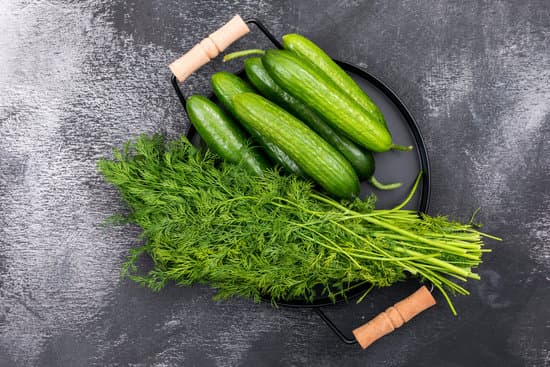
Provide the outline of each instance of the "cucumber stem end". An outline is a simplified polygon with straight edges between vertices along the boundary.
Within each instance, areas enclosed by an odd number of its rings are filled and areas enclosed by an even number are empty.
[[[405,146],[401,145],[391,144],[390,148],[391,150],[404,151],[409,151],[413,149],[413,146],[411,145]]]
[[[264,55],[266,51],[259,49],[250,49],[246,50],[243,50],[234,52],[227,54],[223,57],[223,62],[226,62],[234,59],[251,55]]]
[[[402,182],[397,182],[388,184],[384,184],[380,182],[373,176],[371,176],[369,180],[368,180],[371,185],[376,188],[380,190],[392,190],[402,186]]]

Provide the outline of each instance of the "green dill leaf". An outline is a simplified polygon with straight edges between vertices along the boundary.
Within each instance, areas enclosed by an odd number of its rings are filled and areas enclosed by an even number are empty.
[[[372,195],[364,200],[336,201],[316,191],[310,181],[294,176],[283,175],[276,169],[266,171],[262,177],[248,175],[245,166],[223,163],[214,153],[195,149],[185,137],[166,143],[161,135],[144,136],[114,152],[113,158],[100,160],[97,167],[106,180],[118,188],[129,209],[125,218],[116,217],[118,221],[138,224],[141,228],[145,246],[132,250],[120,274],[154,290],[159,290],[171,281],[183,286],[194,284],[207,284],[217,289],[217,299],[239,296],[260,300],[266,297],[274,303],[291,300],[313,301],[316,297],[325,296],[334,301],[359,284],[369,284],[371,288],[389,286],[412,275],[434,284],[450,302],[447,292],[466,294],[466,289],[451,279],[463,280],[480,278],[470,270],[478,266],[484,253],[482,236],[492,237],[479,232],[469,224],[462,224],[442,216],[432,217],[403,209],[375,210],[376,197]],[[152,258],[155,267],[144,275],[140,275],[136,263],[143,252]]]

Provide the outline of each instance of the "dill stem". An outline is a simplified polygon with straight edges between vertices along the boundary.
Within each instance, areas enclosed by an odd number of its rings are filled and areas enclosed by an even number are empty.
[[[458,314],[449,296],[442,286],[438,285],[435,285],[435,286],[440,292],[442,294],[451,310],[452,314],[455,316],[459,315]]]
[[[391,255],[387,252],[373,243],[374,242],[370,241],[364,237],[359,235],[353,231],[339,223],[332,220],[330,220],[330,222],[336,225],[353,236],[366,243],[377,250],[385,256],[389,258]],[[401,260],[396,260],[395,262],[400,265],[404,268],[408,268],[403,264]]]
[[[357,254],[358,253],[364,252],[368,253],[366,250],[352,248],[348,251],[354,255],[355,257],[379,261],[394,261],[399,260],[404,261],[417,260],[421,260],[426,258],[435,257],[439,254],[425,254],[413,255],[406,257],[398,257],[394,256],[386,257],[377,257],[365,255]]]
[[[481,251],[478,245],[468,246],[464,246],[460,243],[454,242],[448,242],[447,245],[456,245],[449,247],[439,247],[440,250],[447,253],[450,253],[468,258],[472,260],[477,260],[479,256],[472,255],[472,252],[476,253]],[[408,247],[412,247],[426,249],[433,249],[433,245],[429,244],[432,247],[422,246],[414,242],[411,242],[409,237],[402,235],[390,233],[378,232],[372,235],[376,237],[386,238],[404,241],[408,241],[407,244]],[[469,251],[474,250],[476,251]],[[466,249],[463,248],[466,247]]]
[[[372,284],[358,299],[356,302],[356,303],[360,303],[374,288],[374,284]]]
[[[443,233],[431,232],[427,231],[422,234],[427,237],[433,237],[445,239],[452,239],[462,241],[460,246],[471,248],[478,248],[480,244],[472,244],[471,241],[479,241],[479,236],[474,234],[468,235],[465,234],[461,235],[456,235]]]
[[[407,237],[433,246],[437,248],[441,248],[453,251],[454,248],[433,240],[417,235],[409,231],[400,228],[386,222],[387,221],[380,220],[370,217],[368,218],[364,218],[364,220],[379,226],[401,234]],[[472,256],[467,254],[465,250],[459,255],[474,259],[476,258]]]
[[[415,193],[423,173],[424,172],[420,171],[417,176],[413,185],[408,195],[402,203],[393,208],[393,210],[398,210],[402,208],[407,205],[407,203],[411,200]]]
[[[318,215],[327,214],[319,211],[314,211],[306,208],[293,201],[290,200],[282,197],[276,197],[275,199],[285,202],[292,205],[293,206],[285,205],[281,204],[274,201],[271,202],[271,204],[279,207],[284,208],[299,209],[305,212],[311,214]]]
[[[479,232],[475,231],[477,233],[481,236],[484,237],[494,240],[498,241],[502,241],[502,238],[488,234],[483,232]],[[474,231],[473,228],[472,231]]]
[[[311,197],[330,205],[339,209],[346,213],[361,214],[349,209],[333,200],[334,199],[327,198],[318,194],[312,193],[311,192]]]
[[[319,235],[326,240],[332,245],[330,246],[328,245],[319,241],[317,241],[313,238],[305,235],[301,235],[320,245],[324,247],[332,250],[342,254],[348,258],[359,268],[361,268],[361,266],[356,260],[340,247],[333,241],[329,239],[325,236],[317,232],[306,226],[300,225],[301,224],[296,224],[296,225],[312,232],[318,235]]]
[[[463,277],[455,274],[449,274],[448,276],[452,277],[460,281],[465,282],[466,282],[468,278]],[[439,272],[439,268],[436,266],[435,266],[428,264],[423,264],[424,267],[428,269],[431,269],[437,272]]]
[[[468,270],[464,269],[448,263],[437,258],[430,257],[422,260],[438,267],[441,269],[445,269],[448,274],[454,273],[464,277],[465,278],[471,277],[472,278],[476,278],[473,273]],[[407,254],[411,256],[417,256],[422,254],[406,248],[396,247],[396,250]]]
[[[420,245],[409,242],[398,241],[397,243],[402,246],[418,249],[429,250],[434,251],[433,247]],[[475,259],[464,258],[461,254],[456,256],[461,256],[461,261],[455,261],[455,263],[465,263],[475,265],[479,263],[480,261],[481,251]],[[446,251],[441,251],[441,253],[456,255],[456,254],[453,254]],[[452,263],[452,261],[448,260],[445,262]]]

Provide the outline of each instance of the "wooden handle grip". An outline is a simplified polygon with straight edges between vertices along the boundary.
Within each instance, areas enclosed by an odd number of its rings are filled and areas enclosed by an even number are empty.
[[[423,286],[414,293],[387,309],[365,324],[353,330],[353,334],[360,345],[364,349],[383,336],[392,332],[410,320],[418,314],[436,304],[436,301],[426,286]]]
[[[196,45],[183,55],[169,65],[169,68],[176,77],[179,82],[183,81],[196,70],[214,58],[228,47],[234,42],[249,32],[249,28],[239,15],[235,15],[230,21]]]

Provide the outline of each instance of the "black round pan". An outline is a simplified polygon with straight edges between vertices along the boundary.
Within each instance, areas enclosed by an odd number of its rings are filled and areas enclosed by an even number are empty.
[[[428,156],[421,132],[415,120],[405,105],[393,91],[383,82],[378,78],[364,69],[346,62],[335,60],[358,84],[373,100],[380,109],[384,116],[395,143],[401,145],[413,145],[413,150],[408,152],[396,151],[375,154],[376,167],[375,176],[381,183],[402,182],[402,186],[396,189],[387,191],[377,190],[366,182],[361,183],[361,196],[364,197],[373,192],[377,198],[377,208],[381,209],[394,207],[403,201],[409,192],[419,172],[423,172],[422,181],[414,196],[405,208],[422,212],[426,212],[429,204],[430,190],[430,170]],[[277,302],[277,305],[289,307],[309,307],[314,309],[327,324],[344,342],[349,344],[356,343],[356,339],[345,336],[323,312],[320,307],[328,306],[355,298],[362,294],[370,287],[367,283],[353,288],[350,292],[333,300],[322,296],[310,302],[300,299]],[[249,19],[247,23],[256,25],[277,48],[283,48],[277,40],[262,23],[254,19]],[[175,77],[172,75],[172,84],[180,101],[185,109],[185,98]],[[191,124],[187,134],[188,138],[192,141],[201,140]],[[244,72],[240,71],[239,76],[245,76]],[[265,301],[272,302],[267,296]],[[211,98],[216,99],[212,94]]]

